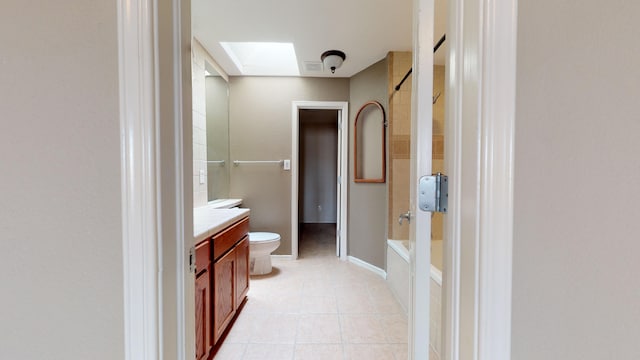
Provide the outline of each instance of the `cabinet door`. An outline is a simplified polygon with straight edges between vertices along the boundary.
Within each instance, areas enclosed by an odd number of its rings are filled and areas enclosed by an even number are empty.
[[[213,343],[216,343],[235,314],[236,306],[235,301],[236,297],[235,289],[236,281],[235,277],[236,257],[235,251],[230,251],[214,263],[214,280],[213,284],[214,292],[214,315],[213,338]]]
[[[236,306],[239,307],[249,291],[249,243],[248,236],[245,236],[238,244],[234,250],[236,253]]]
[[[211,322],[210,311],[211,307],[210,298],[210,282],[209,271],[205,271],[196,278],[195,287],[195,303],[196,325],[196,360],[207,359],[212,346],[211,337]]]

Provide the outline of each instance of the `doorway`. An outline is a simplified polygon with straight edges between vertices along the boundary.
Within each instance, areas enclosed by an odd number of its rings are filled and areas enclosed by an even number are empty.
[[[317,233],[336,234],[338,207],[337,181],[338,171],[338,110],[302,109],[299,113],[299,128],[298,181],[299,185],[298,208],[299,250],[304,247],[305,240]],[[339,242],[337,236],[333,234],[336,257],[340,254]]]
[[[189,346],[193,339],[193,286],[188,264],[192,217],[189,211],[191,187],[184,174],[191,174],[190,154],[189,78],[181,74],[182,64],[188,63],[189,3],[176,1],[159,4],[159,11],[147,11],[155,7],[146,1],[139,6],[125,7],[119,1],[119,40],[122,108],[121,115],[123,139],[131,139],[122,149],[123,194],[142,194],[130,197],[123,207],[124,228],[123,255],[124,292],[127,296],[124,308],[127,359],[155,359],[158,353],[176,354],[179,359],[193,359],[193,352]],[[450,189],[450,221],[445,230],[451,240],[445,250],[445,258],[451,261],[444,276],[453,283],[443,300],[448,305],[446,315],[447,330],[445,348],[449,358],[458,359],[462,347],[465,354],[475,354],[482,359],[508,359],[510,342],[512,214],[514,97],[517,11],[515,0],[464,8],[461,1],[453,1],[449,17],[453,20],[448,35],[451,40],[450,95],[447,106],[453,129],[448,134],[447,148],[452,150],[450,175],[455,178],[466,172],[464,184],[458,184]],[[424,306],[429,304],[428,290],[423,287],[411,297],[424,308],[414,311],[419,318],[413,332],[429,323]],[[426,0],[415,0],[424,11],[415,14],[418,23],[429,23],[433,4]],[[416,39],[416,50],[433,38],[432,33],[419,26],[413,30],[422,36]],[[430,101],[414,97],[415,112],[430,114]],[[473,200],[465,205],[467,209],[488,209],[481,217],[478,211],[463,214],[460,210],[461,198]],[[423,74],[429,86],[430,75],[423,72],[414,75],[417,87],[421,88]],[[424,230],[425,214],[416,214],[415,228]],[[462,254],[461,228],[468,228],[464,239],[472,242]],[[427,261],[419,261],[414,274],[425,274]],[[473,298],[463,303],[459,300],[461,287]],[[158,51],[160,45],[163,54],[170,52],[175,56],[157,61]],[[163,278],[158,280],[157,261],[162,258]],[[414,252],[423,257],[431,252],[420,247]],[[162,100],[158,109],[152,100],[155,96]],[[421,169],[431,162],[417,159]],[[346,106],[344,102],[341,116],[345,124]],[[155,136],[157,129],[171,136]],[[426,60],[422,67],[429,68],[433,61]],[[159,79],[157,73],[174,74]],[[473,339],[462,346],[459,339]],[[155,35],[165,40],[154,43]],[[468,140],[469,147],[463,148],[463,140]],[[343,211],[339,220],[346,225]],[[297,218],[294,224],[297,242]],[[158,34],[157,28],[169,29]],[[156,153],[147,149],[162,149]],[[347,169],[343,161],[339,168]],[[346,241],[340,244],[346,251]]]
[[[304,218],[300,219],[300,194],[304,189],[304,183],[300,183],[301,161],[301,148],[300,144],[301,114],[321,114],[325,112],[333,113],[337,130],[335,156],[335,175],[322,174],[323,177],[330,176],[334,179],[323,179],[318,183],[331,182],[335,184],[336,255],[343,260],[347,260],[347,241],[346,237],[347,227],[346,209],[347,205],[347,192],[346,179],[348,158],[348,126],[348,102],[295,101],[292,105],[292,161],[291,165],[292,179],[291,207],[292,243],[292,258],[297,260],[299,253],[299,243],[300,225]],[[323,204],[313,204],[307,210],[310,215],[321,213]],[[325,219],[331,218],[334,214],[330,211],[328,215]],[[331,194],[322,197],[327,199]],[[321,122],[323,120],[311,120]],[[318,212],[318,205],[321,211]],[[303,207],[302,212],[306,213]]]

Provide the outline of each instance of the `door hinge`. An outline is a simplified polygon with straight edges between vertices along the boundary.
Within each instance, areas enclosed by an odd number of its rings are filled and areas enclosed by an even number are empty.
[[[191,273],[195,273],[196,272],[195,255],[195,247],[192,246],[189,250],[189,270]]]
[[[448,205],[448,176],[438,173],[431,176],[424,176],[420,178],[419,185],[419,208],[424,211],[446,213]]]

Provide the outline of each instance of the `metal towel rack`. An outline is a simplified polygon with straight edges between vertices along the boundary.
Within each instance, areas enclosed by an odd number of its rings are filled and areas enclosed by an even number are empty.
[[[250,160],[252,161],[246,160],[245,161],[239,160],[234,160],[233,163],[236,167],[237,166],[241,164],[281,164],[285,161],[283,160]]]
[[[212,164],[216,164],[225,165],[226,161],[224,160],[212,160],[208,161],[205,162]]]

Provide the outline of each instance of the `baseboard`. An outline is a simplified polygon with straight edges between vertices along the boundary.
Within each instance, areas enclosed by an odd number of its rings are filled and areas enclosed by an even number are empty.
[[[293,260],[293,256],[291,255],[271,255],[272,260],[273,259],[284,260]]]
[[[348,258],[349,262],[368,270],[381,277],[386,280],[387,276],[387,272],[377,267],[362,260],[352,256],[348,256]]]

